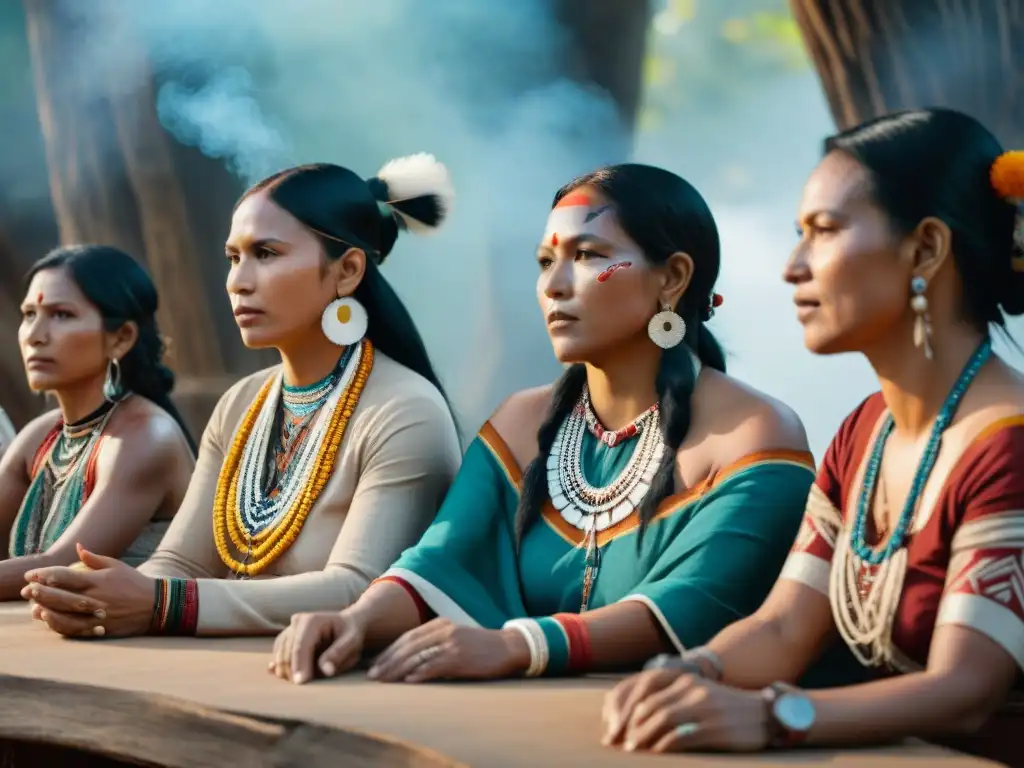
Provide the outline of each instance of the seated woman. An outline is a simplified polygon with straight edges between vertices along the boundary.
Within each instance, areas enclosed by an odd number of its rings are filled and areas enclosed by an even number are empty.
[[[226,286],[245,345],[256,348],[275,347],[282,364],[242,379],[221,398],[204,433],[196,469],[181,509],[155,555],[137,570],[83,551],[82,562],[94,572],[42,568],[29,573],[26,591],[37,603],[36,611],[53,630],[65,635],[210,634],[257,634],[278,632],[295,612],[349,604],[427,529],[457,469],[461,452],[453,419],[415,324],[379,268],[402,230],[430,231],[442,221],[450,191],[446,169],[427,154],[391,162],[368,182],[345,168],[323,164],[292,168],[270,177],[245,193],[235,210],[225,250],[230,267]]]
[[[647,671],[622,683],[608,697],[605,712],[606,742],[655,751],[718,749],[750,750],[802,742],[816,745],[865,744],[915,736],[942,736],[975,732],[1005,700],[1024,661],[1024,604],[1021,600],[1024,532],[1024,380],[991,350],[990,327],[1003,327],[1003,315],[1024,313],[1024,255],[1014,237],[1017,208],[1007,199],[1024,197],[1024,153],[1003,154],[997,140],[975,120],[957,112],[931,109],[883,117],[833,137],[805,189],[800,214],[801,240],[786,269],[808,349],[819,354],[862,351],[876,371],[882,386],[848,417],[831,444],[809,498],[805,519],[780,579],[763,606],[752,616],[729,627],[675,668]],[[790,686],[836,630],[877,680],[849,687],[806,694]]]
[[[154,283],[133,258],[115,248],[98,244],[57,249],[36,263],[28,273],[19,339],[30,388],[53,393],[60,407],[29,422],[0,459],[0,536],[7,559],[0,561],[0,600],[16,600],[25,584],[25,572],[36,567],[69,565],[77,561],[76,543],[102,555],[139,564],[153,552],[185,494],[194,464],[194,443],[169,397],[175,378],[162,362],[164,347],[155,320],[158,298]]]
[[[315,673],[333,675],[356,663],[362,653],[386,650],[369,672],[381,681],[420,682],[435,679],[549,675],[636,666],[661,649],[693,647],[757,607],[780,568],[798,524],[814,471],[801,424],[790,410],[725,375],[723,355],[705,324],[721,300],[712,292],[719,272],[719,236],[710,210],[694,187],[668,171],[643,165],[618,165],[579,178],[558,192],[539,250],[538,300],[558,360],[572,364],[557,384],[517,393],[500,407],[469,448],[463,467],[433,526],[356,604],[340,613],[296,616],[277,640],[272,669],[278,675],[302,683]]]

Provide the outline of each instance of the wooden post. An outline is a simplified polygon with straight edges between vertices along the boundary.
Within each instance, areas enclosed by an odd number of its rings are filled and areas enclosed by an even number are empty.
[[[790,5],[824,89],[834,119],[840,128],[850,127],[872,117],[906,108],[945,106],[963,111],[981,120],[1009,146],[1024,146],[1024,57],[1020,53],[1024,30],[1024,0],[987,0],[983,2],[959,2],[955,0],[790,0]]]
[[[155,115],[153,87],[145,50],[130,28],[117,0],[91,0],[87,5],[71,0],[24,0],[41,127],[45,139],[52,197],[62,243],[97,242],[115,245],[145,260],[161,293],[161,308],[158,318],[164,333],[173,338],[175,369],[182,374],[218,374],[224,369],[205,295],[181,185],[172,163],[168,139]],[[76,52],[98,39],[117,48],[117,72],[104,73],[91,65],[88,50],[76,65]]]

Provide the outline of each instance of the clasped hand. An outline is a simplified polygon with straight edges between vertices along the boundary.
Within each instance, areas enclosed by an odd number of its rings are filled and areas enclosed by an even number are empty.
[[[515,631],[458,626],[445,619],[436,619],[405,633],[375,660],[369,671],[369,677],[378,681],[415,683],[446,679],[492,679],[506,677],[526,667],[522,662],[521,635]],[[296,614],[291,623],[276,639],[269,672],[299,684],[309,681],[316,675],[331,677],[356,666],[363,654],[365,633],[360,617],[345,611],[339,613]]]
[[[51,630],[67,637],[120,637],[145,634],[150,626],[155,597],[154,581],[119,560],[94,554],[78,546],[81,566],[39,568],[25,573],[27,583],[20,596],[32,602],[32,617],[46,623]]]
[[[756,751],[765,748],[768,742],[768,723],[767,708],[759,693],[736,689],[672,669],[656,669],[632,676],[607,693],[602,714],[604,727],[603,743],[608,746],[621,746],[629,751],[640,750],[663,752],[719,750],[726,751]]]

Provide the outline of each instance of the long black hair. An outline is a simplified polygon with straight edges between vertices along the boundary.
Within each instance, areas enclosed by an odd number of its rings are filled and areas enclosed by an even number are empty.
[[[158,293],[155,285],[145,269],[132,257],[113,246],[92,244],[62,247],[54,250],[33,264],[25,278],[26,287],[36,274],[46,269],[64,269],[89,302],[100,312],[106,332],[114,332],[128,322],[134,322],[138,328],[138,335],[133,347],[120,359],[121,381],[125,389],[148,399],[168,413],[179,425],[194,455],[196,451],[196,444],[184,420],[170,398],[175,382],[175,375],[163,362],[165,346],[157,324]]]
[[[897,234],[908,234],[927,216],[943,220],[951,229],[953,260],[963,283],[963,315],[968,322],[986,334],[990,323],[1004,328],[1004,315],[1024,314],[1024,272],[1014,270],[1015,259],[1024,258],[1024,252],[1015,237],[1018,207],[995,191],[991,177],[992,166],[1004,150],[995,136],[976,119],[954,110],[937,108],[899,112],[872,120],[826,139],[825,153],[837,150],[850,155],[868,171],[873,201],[887,214]]]
[[[272,200],[310,230],[319,239],[327,259],[338,259],[353,246],[367,253],[365,274],[352,296],[364,306],[368,316],[367,338],[386,355],[430,381],[447,400],[443,387],[435,371],[421,336],[409,312],[379,268],[391,251],[401,230],[423,231],[438,227],[447,212],[446,202],[439,190],[419,185],[419,194],[405,194],[383,178],[376,177],[365,180],[351,170],[332,164],[320,163],[290,168],[268,177],[245,192],[239,202],[256,193],[266,190]]]
[[[711,316],[713,290],[720,270],[720,244],[718,230],[710,209],[698,191],[684,179],[664,169],[640,164],[619,164],[578,177],[557,192],[552,207],[573,190],[586,186],[597,190],[615,207],[621,227],[653,264],[664,264],[673,253],[686,252],[694,262],[691,280],[675,311],[684,319],[687,329],[683,344],[663,351],[655,384],[659,398],[660,420],[666,451],[640,508],[639,547],[644,531],[662,501],[675,492],[674,470],[677,452],[691,425],[690,403],[696,381],[689,350],[693,351],[704,365],[722,372],[726,369],[724,352],[704,322]],[[529,527],[536,521],[547,498],[547,458],[559,427],[579,399],[587,377],[584,364],[573,364],[555,384],[551,407],[538,432],[539,453],[525,469],[516,517],[516,534],[519,544]]]

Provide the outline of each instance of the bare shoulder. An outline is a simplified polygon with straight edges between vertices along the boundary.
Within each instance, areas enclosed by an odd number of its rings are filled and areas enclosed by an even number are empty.
[[[508,447],[520,468],[525,468],[537,453],[537,432],[547,416],[551,403],[554,386],[550,384],[519,391],[506,398],[496,409],[489,421],[491,425]]]
[[[173,417],[154,403],[140,396],[135,396],[120,405],[108,424],[106,434],[109,439],[104,444],[98,460],[98,470],[108,469],[116,465],[119,471],[160,472],[170,476],[172,468],[180,466],[182,462],[192,462],[192,455],[183,431]]]
[[[52,409],[34,418],[18,432],[3,454],[3,462],[5,467],[27,472],[31,461],[49,432],[61,421],[61,415],[59,409]]]
[[[809,451],[809,444],[804,426],[795,411],[784,403],[738,380],[716,371],[708,371],[701,376],[694,395],[694,431],[707,437],[714,442],[715,463],[721,466],[754,453],[774,450]]]

